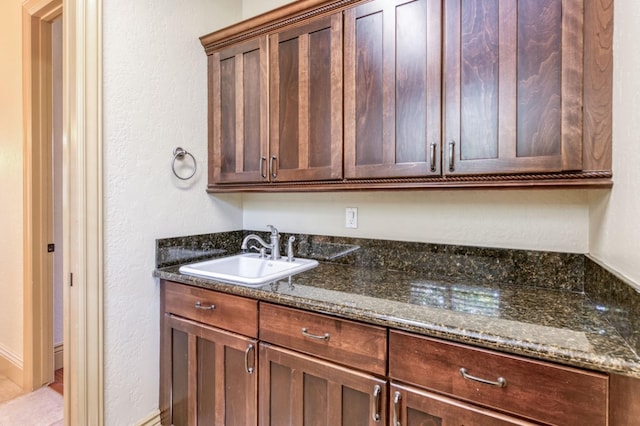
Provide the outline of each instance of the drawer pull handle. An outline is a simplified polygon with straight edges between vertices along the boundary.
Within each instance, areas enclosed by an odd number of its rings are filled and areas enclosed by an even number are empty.
[[[401,393],[399,392],[395,392],[393,402],[393,426],[402,426],[400,419],[400,409]]]
[[[249,355],[252,351],[255,352],[254,349],[254,345],[250,343],[245,352],[245,369],[248,374],[253,374],[254,371],[254,367],[249,367]],[[254,364],[253,362],[252,365]]]
[[[214,304],[206,305],[201,305],[203,304],[199,301],[197,301],[194,306],[196,308],[194,309],[207,310],[213,310],[215,309],[215,305]]]
[[[373,398],[372,402],[373,406],[373,413],[372,417],[375,422],[379,422],[380,420],[380,402],[381,386],[377,384],[374,388],[373,393]]]
[[[507,386],[507,382],[505,378],[500,377],[495,381],[484,379],[470,375],[465,368],[460,368],[459,372],[464,379],[472,380],[478,382],[485,384],[502,388]]]
[[[306,337],[318,340],[324,340],[328,341],[330,338],[330,334],[328,333],[323,334],[325,335],[317,335],[310,333],[309,332],[307,328],[302,328],[302,335]]]

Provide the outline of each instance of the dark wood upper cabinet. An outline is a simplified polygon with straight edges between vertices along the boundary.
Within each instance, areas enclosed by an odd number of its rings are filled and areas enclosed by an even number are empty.
[[[209,56],[209,181],[223,183],[258,182],[266,180],[266,157],[268,150],[268,98],[267,41],[266,37],[261,37],[220,50]]]
[[[200,38],[209,58],[209,191],[299,191],[461,187],[568,186],[611,187],[613,1],[560,0],[307,0],[290,3],[280,8]]]
[[[306,24],[272,34],[269,39],[270,45],[270,143],[269,174],[272,181],[307,181],[342,179],[342,169],[342,15],[338,13],[313,20]]]
[[[383,178],[440,175],[441,102],[441,0],[388,1],[378,0],[345,10],[345,178]]]
[[[444,3],[445,36],[444,41],[444,142],[445,174],[485,174],[582,171],[583,43],[583,5],[581,0],[449,0]]]

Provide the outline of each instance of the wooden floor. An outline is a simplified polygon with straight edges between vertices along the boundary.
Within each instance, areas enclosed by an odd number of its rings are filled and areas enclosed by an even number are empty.
[[[55,373],[54,382],[49,385],[49,387],[57,392],[62,395],[63,395],[63,369],[59,369],[55,371]]]

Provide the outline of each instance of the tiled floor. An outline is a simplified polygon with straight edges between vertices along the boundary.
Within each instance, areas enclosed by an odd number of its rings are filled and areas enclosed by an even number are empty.
[[[23,394],[23,390],[17,385],[6,377],[0,374],[0,403],[11,400]]]

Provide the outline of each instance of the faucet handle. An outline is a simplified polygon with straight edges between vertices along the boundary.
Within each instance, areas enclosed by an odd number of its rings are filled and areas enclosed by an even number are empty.
[[[278,235],[278,230],[272,225],[267,225],[267,229],[268,227],[271,232],[271,235],[276,236]]]

